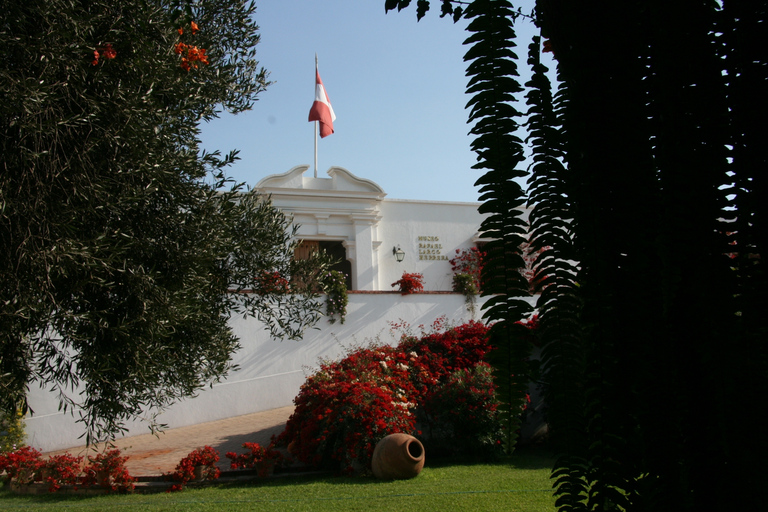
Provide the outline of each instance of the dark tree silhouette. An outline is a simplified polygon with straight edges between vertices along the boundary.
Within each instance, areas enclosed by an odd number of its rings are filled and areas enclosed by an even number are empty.
[[[643,0],[639,2],[539,0],[531,16],[546,42],[532,45],[528,124],[533,160],[529,194],[533,209],[529,234],[533,248],[543,249],[535,265],[542,288],[538,304],[544,349],[543,371],[553,441],[562,454],[553,470],[560,510],[745,510],[759,508],[767,448],[759,417],[768,389],[768,281],[762,256],[766,252],[768,193],[762,125],[768,114],[767,2]],[[444,1],[441,14],[456,17],[506,11],[509,21],[526,19],[507,0]],[[554,98],[538,57],[541,46],[554,52],[560,86]],[[472,58],[491,56],[499,40],[494,32],[470,36]],[[516,219],[510,204],[487,200],[483,208],[502,219]],[[500,74],[487,87],[513,95],[519,93],[519,86]],[[509,179],[518,172],[495,166],[480,181]],[[495,259],[487,272],[501,275],[511,260]],[[486,314],[491,321],[510,319],[492,307],[506,298],[498,298]],[[502,134],[485,138],[498,150],[505,150]],[[506,284],[503,297],[521,295],[515,284]],[[386,2],[388,8],[408,6],[408,0]],[[418,1],[417,15],[423,16],[430,4]],[[510,134],[511,125],[496,127]]]

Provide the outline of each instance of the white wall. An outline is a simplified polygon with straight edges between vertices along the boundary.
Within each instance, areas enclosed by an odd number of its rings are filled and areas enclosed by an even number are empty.
[[[382,219],[379,224],[378,233],[382,243],[379,252],[379,271],[382,290],[392,290],[391,284],[399,279],[403,272],[424,274],[424,291],[452,291],[452,274],[449,260],[455,257],[455,249],[467,249],[475,245],[475,240],[483,217],[477,211],[479,205],[474,203],[435,202],[384,199],[380,206]],[[406,254],[403,262],[397,262],[391,250],[398,245]],[[422,236],[429,240],[420,240]]]
[[[402,296],[396,293],[350,293],[347,318],[344,324],[331,324],[324,318],[319,321],[318,330],[309,330],[302,342],[271,340],[260,323],[252,319],[232,318],[231,323],[232,329],[241,341],[242,348],[234,356],[235,362],[242,367],[223,382],[201,391],[200,396],[175,404],[158,419],[173,428],[256,412],[291,405],[307,375],[316,367],[320,358],[338,359],[346,348],[367,343],[375,339],[389,343],[397,343],[396,333],[391,333],[390,322],[405,320],[415,327],[421,324],[428,326],[443,314],[456,325],[470,319],[462,295],[425,293]],[[35,415],[26,419],[27,443],[43,451],[64,449],[82,445],[84,440],[77,438],[84,432],[71,414],[59,412],[55,395],[39,388],[33,388],[29,397],[30,406],[35,410]],[[146,423],[136,421],[130,425],[129,436],[148,432]],[[443,272],[443,268],[432,271],[430,280]],[[409,271],[423,270],[412,266]]]

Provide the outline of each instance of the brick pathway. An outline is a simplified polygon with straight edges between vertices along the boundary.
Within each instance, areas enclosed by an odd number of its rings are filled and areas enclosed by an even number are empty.
[[[191,426],[170,429],[155,436],[151,434],[144,434],[116,440],[115,445],[129,458],[126,464],[128,470],[132,476],[158,476],[172,471],[181,459],[194,449],[207,445],[219,451],[221,459],[217,465],[221,470],[228,470],[230,461],[224,456],[226,452],[232,451],[240,453],[244,442],[257,442],[263,445],[269,444],[271,437],[282,432],[289,417],[293,411],[293,406],[280,408]],[[66,452],[76,455],[87,455],[86,446],[43,454],[47,456]]]

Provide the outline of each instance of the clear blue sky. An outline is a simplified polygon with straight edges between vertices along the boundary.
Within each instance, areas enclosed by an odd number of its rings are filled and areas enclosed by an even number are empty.
[[[256,55],[274,83],[260,96],[252,111],[233,116],[223,113],[222,118],[201,126],[204,149],[240,150],[241,160],[228,170],[231,177],[253,186],[267,175],[285,172],[297,165],[311,165],[307,175],[313,175],[314,147],[314,124],[306,121],[314,96],[314,55],[318,53],[320,73],[337,117],[334,123],[335,133],[318,141],[318,177],[325,177],[330,166],[340,166],[360,177],[373,180],[383,188],[389,198],[477,202],[478,194],[473,182],[483,173],[470,168],[476,161],[468,133],[465,86],[466,21],[457,24],[439,16],[439,2],[433,2],[433,8],[422,21],[416,22],[415,4],[402,12],[384,12],[384,0],[257,0],[256,19],[262,36]],[[523,22],[517,32],[525,31],[518,50],[524,64],[532,26]]]

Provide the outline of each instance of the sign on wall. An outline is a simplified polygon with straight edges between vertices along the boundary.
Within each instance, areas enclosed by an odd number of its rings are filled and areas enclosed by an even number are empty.
[[[440,243],[440,237],[431,235],[421,235],[417,237],[417,241],[419,253],[419,260],[443,260],[447,261],[448,257],[442,253],[443,249],[442,243]]]

